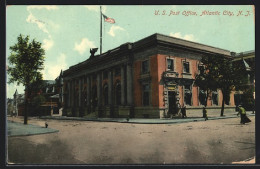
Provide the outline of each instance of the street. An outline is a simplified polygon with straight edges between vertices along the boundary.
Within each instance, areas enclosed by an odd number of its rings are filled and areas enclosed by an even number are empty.
[[[47,121],[50,128],[58,130],[60,132],[28,136],[20,136],[8,137],[8,162],[18,164],[230,164],[234,162],[246,160],[255,156],[255,116],[248,116],[253,121],[244,125],[240,125],[240,118],[232,118],[213,120],[192,122],[171,124],[140,124],[128,123],[106,122],[60,120],[29,118],[28,123],[41,126]],[[23,117],[17,117],[7,119],[23,123]]]

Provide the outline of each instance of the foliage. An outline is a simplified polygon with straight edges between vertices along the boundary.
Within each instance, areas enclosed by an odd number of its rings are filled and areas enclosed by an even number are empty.
[[[225,57],[221,55],[213,55],[209,56],[206,56],[202,57],[201,61],[204,65],[204,69],[200,74],[196,75],[195,82],[195,84],[201,88],[203,90],[207,91],[207,95],[206,99],[207,99],[210,92],[215,91],[218,89],[222,90],[223,98],[221,112],[221,116],[223,116],[224,110],[224,106],[225,102],[229,102],[230,96],[231,91],[232,91],[237,83],[238,79],[236,77],[236,73],[232,66],[232,60],[229,58]]]
[[[33,39],[30,43],[29,40],[29,36],[24,37],[20,34],[17,39],[17,43],[12,46],[10,46],[11,54],[8,58],[9,64],[9,66],[7,72],[10,77],[8,83],[14,83],[21,84],[26,87],[24,88],[26,89],[25,108],[27,109],[28,102],[28,97],[30,97],[30,92],[31,94],[30,88],[31,84],[32,84],[40,80],[42,80],[42,73],[39,71],[43,70],[44,58],[45,52],[41,47],[41,43]],[[25,112],[24,119],[24,124],[27,124],[27,110]]]
[[[35,108],[39,108],[41,104],[43,104],[46,100],[44,96],[42,95],[38,95],[34,97],[33,98],[31,102],[31,105]]]

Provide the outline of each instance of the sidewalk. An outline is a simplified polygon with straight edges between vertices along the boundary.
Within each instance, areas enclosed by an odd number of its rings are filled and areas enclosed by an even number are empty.
[[[89,121],[110,122],[128,123],[150,124],[165,124],[182,123],[200,121],[205,121],[205,119],[201,117],[195,117],[179,118],[175,118],[169,119],[171,118],[159,119],[158,117],[158,119],[132,118],[133,119],[130,118],[128,122],[126,118],[94,118],[76,117],[57,116],[43,116],[39,118],[42,119],[46,119],[65,120],[70,120]],[[219,116],[208,117],[208,120],[226,119],[229,118],[239,118],[236,113],[233,113],[226,116],[225,115],[221,117]],[[255,116],[255,114],[249,113],[247,113],[247,116]]]
[[[48,128],[46,128],[42,126],[38,126],[29,124],[25,125],[22,123],[11,121],[9,119],[7,124],[8,130],[8,136],[26,136],[40,134],[44,134],[57,132],[59,131],[54,129]]]

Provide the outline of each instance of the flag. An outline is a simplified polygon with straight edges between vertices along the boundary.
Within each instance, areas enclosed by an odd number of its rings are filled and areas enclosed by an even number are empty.
[[[102,13],[103,17],[104,17],[104,21],[107,22],[111,23],[112,24],[116,23],[114,22],[116,21],[112,18],[107,17],[107,16]]]

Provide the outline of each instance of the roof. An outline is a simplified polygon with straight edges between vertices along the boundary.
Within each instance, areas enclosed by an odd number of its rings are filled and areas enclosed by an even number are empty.
[[[69,67],[69,69],[65,70],[63,73],[64,77],[65,76],[71,73],[87,67],[91,67],[95,64],[108,61],[111,61],[111,56],[118,55],[122,55],[123,52],[126,52],[130,50],[133,51],[142,50],[146,47],[150,45],[150,46],[155,44],[158,45],[168,46],[172,48],[178,48],[200,52],[208,54],[216,54],[223,55],[228,57],[232,57],[230,51],[202,44],[181,39],[157,33],[154,34],[133,43],[128,42],[123,44],[118,47],[101,54],[102,55],[97,55],[90,57],[86,60],[75,65]]]

